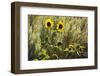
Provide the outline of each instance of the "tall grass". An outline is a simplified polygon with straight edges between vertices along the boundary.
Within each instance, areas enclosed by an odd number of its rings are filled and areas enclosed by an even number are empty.
[[[69,16],[43,16],[33,15],[29,15],[28,18],[28,60],[44,60],[61,59],[68,59],[83,58],[87,58],[88,56],[88,18],[86,17],[77,17],[71,16],[73,17]],[[52,22],[50,23],[54,25],[50,28],[51,27],[46,27],[46,20],[50,21],[48,20],[49,18]],[[57,30],[57,25],[61,22],[63,26],[63,29],[59,30],[58,28]]]

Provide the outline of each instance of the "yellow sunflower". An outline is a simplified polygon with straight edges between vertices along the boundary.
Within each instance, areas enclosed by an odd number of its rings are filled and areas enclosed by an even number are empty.
[[[74,46],[73,45],[69,45],[69,48],[73,48]]]
[[[45,23],[45,27],[49,29],[51,29],[52,28],[54,24],[52,20],[50,19],[46,19]]]
[[[57,29],[59,32],[63,32],[64,28],[64,25],[62,21],[59,21],[57,25]]]

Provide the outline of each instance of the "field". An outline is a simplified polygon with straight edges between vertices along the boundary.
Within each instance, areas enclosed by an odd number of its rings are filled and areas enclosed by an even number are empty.
[[[88,56],[88,19],[87,17],[83,17],[67,16],[53,16],[37,15],[28,15],[28,60],[30,61],[35,60],[33,61],[44,60],[50,60],[67,59],[72,59],[87,58]]]

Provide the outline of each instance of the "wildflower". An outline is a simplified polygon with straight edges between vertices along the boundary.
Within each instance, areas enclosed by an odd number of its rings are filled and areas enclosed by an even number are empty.
[[[71,50],[75,47],[73,45],[69,45],[69,50]]]
[[[70,48],[73,48],[73,45],[69,45]]]
[[[57,29],[59,32],[63,32],[64,28],[64,26],[63,22],[59,21],[57,25]]]
[[[46,19],[45,23],[45,27],[48,29],[51,29],[52,28],[54,24],[52,20],[50,19]]]

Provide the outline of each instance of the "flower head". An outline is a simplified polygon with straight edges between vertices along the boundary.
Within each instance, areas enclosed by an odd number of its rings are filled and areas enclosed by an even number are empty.
[[[57,29],[59,32],[63,32],[64,28],[64,25],[62,21],[59,21],[57,25]]]
[[[60,42],[58,42],[57,45],[60,46],[63,44]]]
[[[51,29],[52,28],[54,24],[52,20],[50,19],[46,19],[45,23],[45,27],[49,29]]]
[[[69,45],[69,50],[75,49],[74,48],[74,46],[73,45]]]

